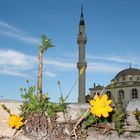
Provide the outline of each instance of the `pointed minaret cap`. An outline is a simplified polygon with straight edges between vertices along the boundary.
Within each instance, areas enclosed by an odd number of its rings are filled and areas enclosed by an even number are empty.
[[[81,12],[80,21],[79,25],[85,25],[84,22],[83,10],[83,6],[81,4]]]
[[[129,63],[129,67],[131,70],[131,63]]]
[[[81,16],[83,19],[83,6],[81,4]]]

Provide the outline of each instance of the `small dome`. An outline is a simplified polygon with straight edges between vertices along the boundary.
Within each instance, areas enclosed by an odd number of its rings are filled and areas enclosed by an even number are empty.
[[[104,87],[100,85],[97,85],[97,86],[93,88],[97,90],[102,90],[103,88]]]
[[[121,77],[125,77],[129,76],[140,75],[140,70],[135,68],[131,68],[131,67],[127,69],[125,69],[121,71],[116,75],[114,79],[117,79]]]

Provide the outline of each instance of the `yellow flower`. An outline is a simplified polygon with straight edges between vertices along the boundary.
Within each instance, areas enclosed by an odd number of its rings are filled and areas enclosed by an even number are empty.
[[[113,100],[108,100],[108,98],[106,94],[104,94],[104,96],[103,94],[100,98],[97,94],[94,99],[90,101],[91,107],[90,109],[91,113],[92,113],[98,117],[101,117],[101,115],[104,117],[108,117],[109,116],[108,112],[111,112],[113,110],[111,106],[110,108],[110,105],[112,101]]]
[[[22,121],[18,121],[15,125],[15,128],[18,129],[22,126],[24,125]]]
[[[16,116],[17,115],[10,115],[9,120],[9,126],[13,128],[14,126],[15,128]]]
[[[23,119],[23,118],[13,114],[11,116],[10,114],[9,121],[9,126],[12,128],[16,127],[14,128],[18,129],[22,126],[24,125],[22,121]]]
[[[138,113],[135,111],[133,111],[132,114],[135,115]]]
[[[85,71],[85,67],[84,65],[81,69],[79,74],[82,75]]]
[[[134,111],[131,113],[135,116],[137,116],[139,114],[138,110]]]

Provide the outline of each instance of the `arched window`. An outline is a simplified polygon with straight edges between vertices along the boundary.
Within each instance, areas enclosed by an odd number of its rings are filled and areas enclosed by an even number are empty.
[[[112,97],[111,93],[112,92],[108,91],[106,93],[109,99],[113,98]]]
[[[96,91],[95,93],[94,91],[94,98],[96,95],[100,96],[100,93]]]
[[[118,98],[120,102],[123,98],[124,100],[124,90],[119,90],[119,93]]]
[[[138,90],[136,89],[132,89],[132,99],[134,99],[138,98]]]
[[[123,81],[125,81],[125,77],[123,77]]]

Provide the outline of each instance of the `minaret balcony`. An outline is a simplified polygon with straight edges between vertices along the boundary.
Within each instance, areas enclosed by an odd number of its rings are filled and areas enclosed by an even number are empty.
[[[87,38],[86,34],[85,34],[82,33],[78,35],[77,40],[87,40]]]
[[[87,62],[77,62],[77,68],[79,69],[83,68],[84,65],[86,69],[87,67]]]
[[[87,40],[87,38],[85,37],[78,37],[77,40],[78,45],[79,44],[84,43],[82,44],[86,44]]]

